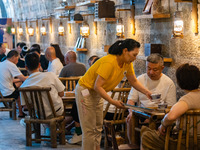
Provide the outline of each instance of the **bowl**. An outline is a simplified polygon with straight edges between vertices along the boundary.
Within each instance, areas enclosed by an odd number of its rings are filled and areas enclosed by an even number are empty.
[[[162,103],[158,104],[158,109],[161,110],[165,110],[167,108],[168,104],[166,103]]]

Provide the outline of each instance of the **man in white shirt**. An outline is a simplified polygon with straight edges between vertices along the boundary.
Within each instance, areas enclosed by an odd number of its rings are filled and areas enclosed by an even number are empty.
[[[29,87],[33,86],[42,87],[51,87],[50,94],[52,98],[53,104],[54,107],[57,115],[62,115],[64,111],[64,109],[63,102],[61,97],[64,96],[64,91],[65,87],[62,83],[57,77],[54,73],[50,72],[39,72],[40,65],[39,60],[39,56],[35,53],[29,53],[31,54],[27,54],[25,58],[25,66],[28,71],[30,75],[26,80],[21,86],[22,87]],[[51,118],[51,108],[50,106],[47,98],[43,99],[45,100],[44,104],[46,117]],[[21,96],[21,101],[22,105],[25,105],[25,101],[22,95]]]
[[[157,93],[161,94],[161,97],[160,102],[162,103],[164,102],[168,104],[168,106],[171,106],[176,103],[176,88],[173,82],[169,77],[162,73],[162,71],[164,68],[164,64],[163,57],[159,54],[155,53],[148,56],[146,64],[146,71],[147,73],[141,75],[137,78],[138,80],[142,85],[153,93]],[[127,103],[131,105],[135,105],[137,103],[138,106],[147,107],[154,107],[158,106],[158,104],[150,100],[143,94],[139,92],[133,88],[131,88],[130,94],[129,94]],[[132,111],[133,110],[129,109],[129,114],[127,117],[127,128],[129,141],[131,142],[130,136],[131,132],[131,127],[132,127],[131,123],[132,115]]]
[[[48,47],[45,52],[45,56],[46,58],[49,62],[47,70],[48,72],[52,72],[56,74],[58,77],[63,67],[63,65],[60,60],[60,59],[56,57],[56,53],[54,47]]]
[[[0,64],[0,90],[2,94],[5,98],[15,98],[17,101],[19,109],[19,116],[17,117],[24,117],[25,115],[22,111],[22,109],[19,97],[19,93],[15,88],[13,84],[13,82],[25,81],[26,77],[23,75],[22,74],[19,69],[18,69],[16,65],[18,62],[19,57],[19,53],[17,51],[13,50],[7,54],[7,59],[1,63]],[[13,79],[16,78],[18,79]]]

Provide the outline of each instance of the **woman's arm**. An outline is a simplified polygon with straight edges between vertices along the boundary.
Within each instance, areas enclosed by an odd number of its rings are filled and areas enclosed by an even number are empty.
[[[101,97],[108,101],[110,103],[116,106],[117,107],[121,108],[125,108],[123,105],[123,103],[119,101],[113,100],[106,92],[103,88],[102,86],[104,85],[106,81],[105,80],[105,79],[98,75],[96,81],[95,80],[94,90],[99,93]]]
[[[131,85],[137,90],[144,94],[150,99],[151,99],[151,95],[152,93],[147,89],[139,82],[135,76],[136,75],[129,75],[131,76],[127,76],[127,78]]]
[[[158,130],[159,130],[160,133],[164,135],[165,133],[166,127],[173,124],[174,121],[186,112],[189,108],[188,109],[188,105],[187,103],[183,101],[180,101],[178,102],[174,105],[173,106],[168,114],[167,113],[161,122],[161,124]]]

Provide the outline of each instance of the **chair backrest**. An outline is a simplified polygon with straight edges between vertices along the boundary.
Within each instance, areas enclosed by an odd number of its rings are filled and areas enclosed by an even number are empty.
[[[124,103],[126,103],[128,98],[129,93],[131,88],[115,88],[112,92],[111,98],[114,98],[114,96],[117,96],[117,100],[122,101]],[[125,113],[126,109],[122,109],[115,107],[115,111],[114,116],[112,121],[114,121],[116,123],[120,123],[124,122],[125,118]],[[106,115],[110,106],[110,103],[108,103],[104,112],[103,117],[104,119]]]
[[[73,77],[59,77],[59,78],[63,83],[66,87],[66,91],[73,91],[75,89],[76,85],[78,82],[78,80],[82,77],[80,76],[75,76]]]
[[[51,96],[49,92],[52,89],[49,87],[22,87],[24,88],[19,88],[20,93],[21,91],[21,97],[22,95],[24,99],[29,112],[29,116],[30,114],[31,118],[38,119],[47,119],[47,117],[45,111],[44,105],[47,106],[49,106],[53,116],[51,117],[57,117],[56,114],[53,104],[53,102]],[[45,98],[49,100],[44,100]],[[45,103],[48,102],[49,104]]]
[[[189,143],[190,138],[194,137],[193,138],[193,149],[197,150],[198,149],[198,145],[197,134],[198,134],[197,129],[198,122],[197,121],[197,117],[200,117],[200,109],[196,109],[198,110],[189,110],[184,114],[180,117],[180,121],[178,133],[177,146],[177,150],[179,150],[181,149],[181,145],[183,140],[185,141],[185,144],[186,150],[188,150],[191,145],[190,144],[192,143]],[[167,129],[167,131],[165,141],[165,150],[168,150],[169,146],[170,134],[171,127],[169,126]],[[192,136],[190,130],[190,129],[193,129]],[[183,135],[183,134],[185,130],[185,135]]]

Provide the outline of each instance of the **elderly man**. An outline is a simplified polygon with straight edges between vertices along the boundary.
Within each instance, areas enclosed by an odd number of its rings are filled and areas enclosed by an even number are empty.
[[[58,76],[63,77],[77,76],[81,76],[85,74],[86,70],[86,69],[85,65],[81,63],[77,63],[76,60],[77,60],[77,56],[75,52],[73,51],[68,51],[65,56],[65,60],[66,66],[62,69],[60,75]]]
[[[22,74],[18,68],[17,68],[16,64],[18,63],[19,55],[17,51],[13,50],[9,52],[7,56],[7,59],[1,63],[0,64],[0,90],[2,94],[5,98],[15,98],[17,101],[19,109],[19,116],[17,117],[24,117],[25,115],[22,111],[22,109],[19,97],[19,93],[13,84],[13,82],[25,81],[26,77],[23,75]],[[16,77],[18,79],[13,79]]]
[[[86,69],[85,65],[81,63],[77,63],[76,61],[77,57],[76,53],[73,51],[68,51],[65,56],[65,61],[66,65],[62,70],[59,76],[62,77],[79,76],[83,76],[85,74],[86,70]],[[74,144],[78,143],[82,141],[82,133],[79,118],[76,103],[74,102],[71,112],[71,115],[73,119],[75,122],[75,132],[72,138],[70,139],[69,139],[68,143],[73,144]]]
[[[161,95],[160,103],[161,102],[165,102],[170,106],[171,106],[176,103],[176,88],[173,82],[169,77],[162,73],[162,71],[164,68],[164,64],[163,57],[159,54],[150,54],[152,55],[148,56],[146,66],[146,71],[147,73],[141,75],[137,78],[140,83],[149,90],[153,93],[160,93]],[[127,103],[131,105],[135,105],[137,102],[137,105],[144,107],[155,107],[158,105],[157,104],[151,101],[144,95],[133,88],[132,88],[128,97],[128,101]],[[127,127],[129,142],[131,142],[130,136],[132,127],[131,129],[132,110],[130,108],[129,110],[129,114],[127,117]]]
[[[56,57],[56,53],[54,47],[48,47],[45,52],[45,56],[46,58],[49,62],[47,70],[48,72],[52,72],[56,74],[58,77],[60,73],[63,67],[63,66],[59,58]]]

